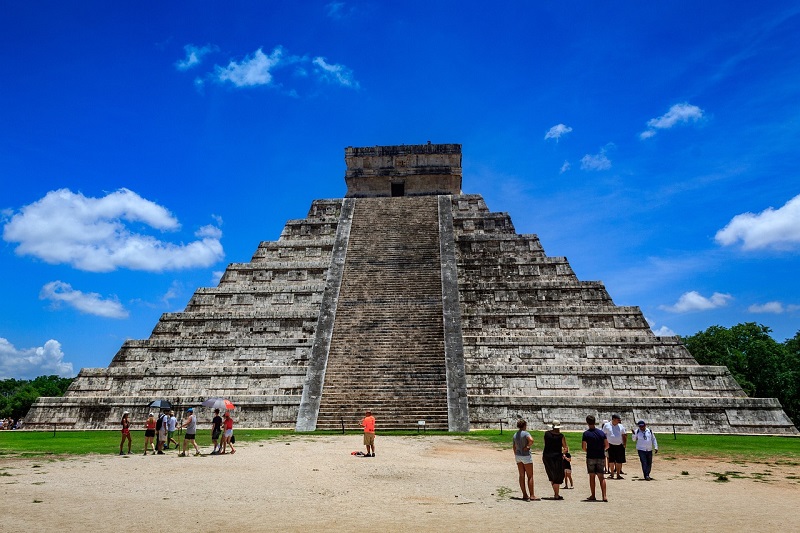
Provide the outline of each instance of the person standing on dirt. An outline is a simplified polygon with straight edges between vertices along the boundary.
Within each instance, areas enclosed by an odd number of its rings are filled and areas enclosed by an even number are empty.
[[[607,503],[607,490],[605,477],[604,473],[605,469],[606,451],[608,448],[608,441],[604,432],[596,427],[596,418],[592,415],[588,415],[585,420],[589,428],[583,433],[582,440],[582,448],[586,455],[587,471],[588,471],[591,495],[583,501],[598,501],[596,497],[596,478],[599,478],[602,495],[602,501]]]
[[[156,446],[157,454],[164,454],[163,450],[167,439],[167,425],[168,417],[166,408],[159,416],[156,425],[157,435]]]
[[[633,439],[636,444],[637,452],[639,456],[642,467],[643,474],[646,481],[653,480],[650,476],[653,460],[653,453],[658,453],[658,446],[656,438],[650,429],[646,427],[646,423],[641,419],[637,424],[638,428],[633,434]]]
[[[144,455],[148,455],[147,454],[148,447],[152,449],[154,455],[156,452],[153,442],[156,432],[156,420],[154,415],[151,411],[145,423],[145,438]]]
[[[513,435],[513,449],[518,470],[520,488],[522,492],[524,501],[537,501],[541,499],[536,497],[534,491],[533,465],[532,460],[531,449],[533,442],[533,438],[527,430],[527,423],[524,419],[517,422],[518,431]]]
[[[227,410],[224,414],[224,432],[222,436],[221,450],[220,454],[225,454],[228,447],[230,448],[230,453],[233,455],[236,451],[233,445],[234,440],[233,435],[233,429],[234,421],[229,412]]]
[[[197,419],[193,412],[193,408],[187,408],[187,417],[181,427],[182,428],[186,428],[186,432],[184,436],[182,451],[179,455],[179,457],[186,457],[187,440],[191,442],[195,449],[195,456],[200,456],[201,454],[196,442]]]
[[[222,425],[223,421],[221,416],[219,415],[220,409],[214,409],[214,416],[212,420],[211,437],[212,437],[213,449],[210,455],[216,455],[219,453],[220,449],[218,442],[220,438],[222,431]]]
[[[127,454],[131,454],[131,448],[132,442],[130,432],[130,428],[129,411],[124,411],[121,421],[121,427],[122,439],[120,445],[120,450],[119,455],[123,455],[123,445],[127,439],[127,450],[128,448]]]
[[[565,451],[569,450],[564,435],[560,433],[560,421],[556,420],[552,420],[551,425],[551,430],[544,432],[544,444],[542,458],[546,473],[554,492],[553,500],[563,500],[559,493],[560,485],[564,480],[564,472],[563,461]]]
[[[361,420],[360,424],[364,429],[364,436],[363,441],[366,448],[366,452],[365,457],[375,457],[375,429],[376,421],[370,410],[366,410],[365,417]]]
[[[616,479],[623,479],[622,475],[622,467],[626,460],[625,451],[627,443],[627,430],[621,423],[621,418],[619,414],[612,414],[612,420],[604,425],[602,429],[606,435],[609,444],[608,453],[608,467],[610,474],[608,479],[613,479],[616,473]]]

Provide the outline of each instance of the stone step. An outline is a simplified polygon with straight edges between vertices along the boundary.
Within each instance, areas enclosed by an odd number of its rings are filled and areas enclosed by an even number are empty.
[[[447,392],[444,362],[441,267],[439,257],[438,200],[432,198],[360,199],[356,201],[319,414],[318,427],[329,425],[327,418],[332,411],[337,418],[344,405],[352,406],[354,414],[362,410],[361,403],[365,398],[374,406],[386,409],[381,425],[412,426],[421,417],[439,412],[445,426],[447,417]],[[415,413],[406,421],[404,413]],[[338,419],[333,421],[335,428],[339,423]]]

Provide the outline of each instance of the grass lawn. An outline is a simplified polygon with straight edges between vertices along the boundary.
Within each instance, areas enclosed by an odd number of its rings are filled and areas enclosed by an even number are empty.
[[[795,463],[800,462],[800,437],[767,436],[678,434],[675,439],[671,433],[656,434],[660,457],[667,459],[671,457],[720,457],[720,458],[779,461],[784,460]],[[470,433],[468,438],[482,438],[510,448],[513,431],[504,430],[503,435],[497,430],[491,430]],[[564,432],[570,450],[581,450],[581,440],[582,432]],[[541,450],[544,431],[530,432],[534,438],[534,450]],[[627,452],[635,454],[635,443],[629,440]]]
[[[699,435],[679,434],[675,440],[672,434],[657,434],[661,457],[665,459],[690,456],[728,458],[732,460],[757,460],[796,463],[800,463],[800,438],[792,437],[721,435]],[[0,436],[0,456],[82,455],[91,453],[108,454],[119,453],[120,431],[65,431],[49,432],[1,431]],[[502,447],[510,448],[513,431],[483,430],[462,434],[453,434],[437,431],[418,434],[414,431],[382,431],[378,435],[401,435],[422,439],[432,435],[449,435],[453,437],[487,441]],[[340,432],[331,431],[297,434],[292,430],[237,429],[235,433],[237,442],[252,442],[280,438],[312,438],[323,435],[341,435]],[[571,450],[581,450],[581,432],[564,432]],[[133,450],[143,451],[144,430],[134,430],[132,434]],[[210,445],[210,430],[199,430],[197,436],[198,445],[205,449]],[[542,450],[543,432],[534,430],[534,450]],[[182,444],[182,434],[176,433],[176,440]],[[348,433],[354,436],[358,433]]]

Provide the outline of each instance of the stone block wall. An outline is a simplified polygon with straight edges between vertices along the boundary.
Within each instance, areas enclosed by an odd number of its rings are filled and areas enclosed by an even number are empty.
[[[628,425],[645,418],[655,431],[671,430],[674,424],[678,431],[733,433],[792,433],[796,431],[775,400],[748,399],[726,368],[699,366],[677,337],[655,337],[638,307],[616,306],[601,282],[578,280],[565,257],[547,257],[537,236],[517,234],[507,213],[491,213],[480,195],[461,195],[452,197],[453,222],[457,255],[462,330],[471,426],[475,428],[514,426],[518,417],[527,418],[531,428],[542,429],[553,418],[560,420],[566,429],[583,429],[588,413],[607,420],[613,412],[619,412]]]
[[[318,317],[342,202],[337,200],[315,200],[306,219],[288,221],[278,242],[261,242],[249,263],[233,263],[228,266],[217,287],[197,289],[182,313],[164,313],[148,339],[126,341],[106,369],[82,369],[64,398],[40,398],[26,417],[27,427],[49,429],[53,426],[78,429],[115,428],[124,410],[130,411],[134,425],[144,423],[151,400],[167,399],[179,408],[196,407],[207,397],[226,397],[236,404],[236,417],[239,427],[294,427]],[[210,420],[210,409],[197,409],[199,421]]]

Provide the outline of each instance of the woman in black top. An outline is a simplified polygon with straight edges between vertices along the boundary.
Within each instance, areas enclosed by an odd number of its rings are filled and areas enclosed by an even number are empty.
[[[552,429],[544,433],[544,445],[542,459],[548,478],[552,485],[554,493],[553,500],[563,500],[563,497],[559,495],[560,484],[564,481],[563,455],[568,449],[564,435],[560,433],[560,422],[557,420],[553,420],[551,425]]]

